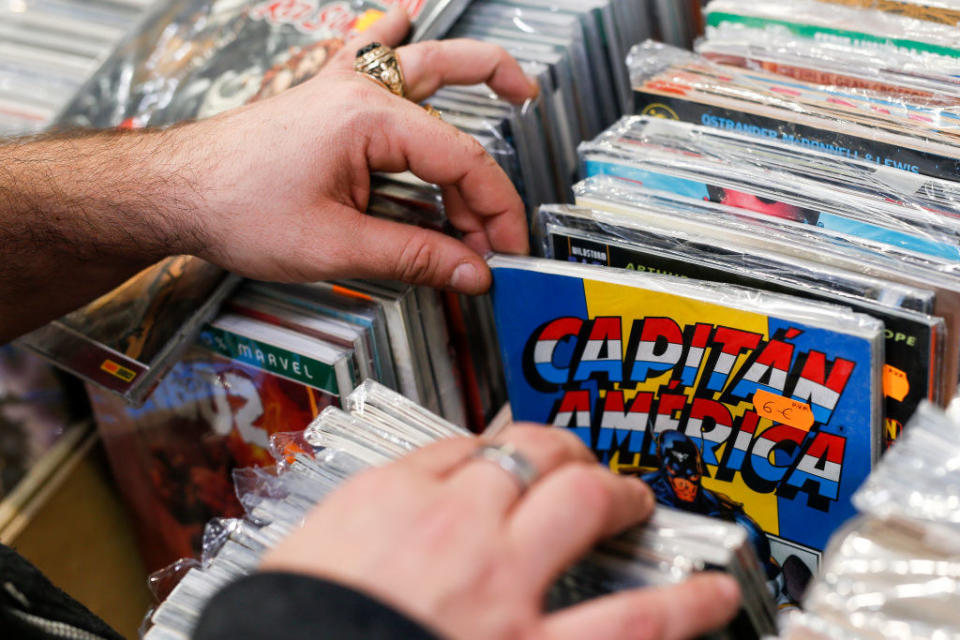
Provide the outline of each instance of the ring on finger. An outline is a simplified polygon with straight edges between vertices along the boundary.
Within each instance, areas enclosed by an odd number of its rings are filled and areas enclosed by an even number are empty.
[[[537,480],[539,474],[535,466],[511,444],[496,444],[486,443],[479,446],[474,453],[474,458],[491,462],[495,464],[509,475],[515,483],[522,494]]]
[[[373,42],[358,50],[354,62],[354,70],[380,84],[396,95],[402,98],[406,98],[406,93],[403,74],[395,51],[390,47],[377,42]]]

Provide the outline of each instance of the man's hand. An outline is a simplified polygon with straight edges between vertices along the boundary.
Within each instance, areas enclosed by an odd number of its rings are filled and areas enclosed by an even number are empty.
[[[471,457],[477,446],[477,439],[448,440],[420,450],[391,465],[361,474],[327,498],[308,517],[303,527],[265,556],[260,569],[303,573],[337,581],[377,597],[452,640],[564,640],[629,638],[639,640],[670,640],[698,636],[731,620],[740,601],[736,583],[726,575],[703,574],[677,586],[619,593],[547,615],[542,609],[545,592],[556,578],[598,541],[647,518],[655,503],[650,489],[637,478],[616,476],[597,464],[590,452],[571,432],[537,426],[512,426],[495,439],[513,444],[539,470],[540,478],[522,495],[512,477],[494,464]]]
[[[198,254],[241,274],[259,279],[308,281],[341,276],[391,278],[478,294],[489,286],[489,273],[480,255],[491,250],[522,254],[528,250],[524,206],[505,173],[474,139],[430,115],[412,101],[400,99],[372,81],[351,71],[331,71],[273,98],[169,133],[185,162],[198,167],[196,189],[204,198],[194,217],[205,246]],[[441,83],[487,81],[498,91],[520,101],[533,91],[518,65],[495,46],[469,41],[429,42],[397,49],[412,100],[423,99]],[[369,197],[370,171],[398,172],[408,169],[426,181],[442,185],[447,217],[464,235],[465,244],[439,233],[363,215]],[[490,61],[486,64],[465,64],[472,59]]]
[[[307,281],[339,277],[381,277],[477,293],[489,287],[490,274],[480,254],[490,250],[521,254],[527,251],[527,233],[522,202],[505,174],[474,139],[430,115],[416,104],[445,83],[473,84],[484,81],[505,98],[519,103],[537,93],[517,63],[497,46],[462,40],[422,43],[397,49],[410,100],[400,99],[375,82],[351,71],[355,50],[372,39],[389,44],[399,41],[410,26],[403,12],[392,11],[362,36],[348,43],[319,76],[281,94],[205,120],[156,131],[95,133],[77,137],[17,141],[0,147],[0,343],[79,306],[168,254],[194,254],[241,274],[262,280]],[[372,171],[406,171],[441,185],[449,221],[463,233],[463,243],[436,232],[365,216]]]

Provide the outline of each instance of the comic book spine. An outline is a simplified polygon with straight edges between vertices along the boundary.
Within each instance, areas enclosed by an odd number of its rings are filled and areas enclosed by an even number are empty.
[[[847,158],[856,159],[947,180],[953,180],[960,170],[960,159],[947,157],[930,152],[900,146],[871,139],[741,111],[696,102],[678,97],[660,95],[635,88],[634,93],[634,109],[637,114],[668,118],[717,129],[768,138]]]
[[[928,42],[903,38],[883,36],[846,29],[838,29],[820,25],[799,23],[767,17],[742,15],[711,10],[706,17],[706,25],[708,29],[724,23],[731,23],[754,29],[785,29],[796,36],[804,38],[839,41],[854,47],[869,48],[880,46],[892,47],[912,54],[932,54],[952,58],[960,58],[960,49]]]
[[[960,10],[943,6],[936,0],[923,2],[919,1],[887,0],[820,0],[825,2],[857,8],[870,9],[921,20],[953,26],[960,24]]]
[[[324,391],[336,397],[341,396],[340,382],[345,379],[345,374],[334,366],[248,337],[239,335],[211,325],[207,325],[202,329],[199,339],[204,346],[218,354],[231,359]]]

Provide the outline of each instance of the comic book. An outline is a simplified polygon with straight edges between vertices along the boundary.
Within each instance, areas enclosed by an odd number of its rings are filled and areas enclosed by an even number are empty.
[[[575,185],[577,205],[608,211],[630,213],[635,220],[654,219],[670,224],[682,224],[685,231],[724,242],[729,236],[767,252],[821,263],[862,275],[875,276],[919,290],[933,291],[933,298],[897,294],[900,306],[944,318],[946,325],[946,336],[943,342],[943,373],[939,378],[939,399],[945,404],[955,396],[960,369],[960,321],[960,280],[952,272],[952,262],[938,263],[917,260],[908,252],[900,252],[887,245],[865,241],[858,236],[835,233],[811,224],[800,223],[764,213],[651,190],[620,180],[598,175]]]
[[[135,276],[119,287],[83,307],[20,338],[18,342],[66,370],[105,389],[112,391],[135,403],[144,399],[158,379],[196,335],[200,325],[212,316],[240,279],[200,259],[188,256],[175,256],[158,263]]]
[[[412,40],[440,37],[465,7],[465,0],[245,0],[239,2],[208,0],[177,0],[162,4],[132,32],[68,104],[56,121],[63,126],[84,126],[100,128],[120,126],[135,128],[148,124],[170,124],[181,120],[206,117],[244,103],[262,99],[306,80],[318,72],[347,39],[367,29],[391,6],[400,5],[413,20]]]
[[[637,145],[629,155],[609,152],[592,142],[581,145],[584,176],[609,175],[654,189],[700,200],[733,206],[862,238],[897,247],[916,254],[944,260],[960,260],[960,227],[952,217],[931,215],[931,220],[909,219],[902,214],[914,213],[891,202],[873,203],[848,192],[829,191],[821,182],[767,169],[741,173],[727,167],[724,162],[694,157],[688,152],[660,152]]]
[[[878,455],[881,413],[880,370],[883,356],[883,323],[847,309],[733,286],[540,259],[495,256],[488,259],[495,279],[492,294],[513,417],[573,430],[613,471],[643,476],[663,504],[735,520],[757,533],[755,545],[771,576],[784,569],[814,572],[829,534],[854,513],[849,498],[869,472]]]
[[[200,555],[204,525],[212,518],[243,516],[243,511],[234,493],[232,471],[238,468],[273,465],[274,461],[268,450],[269,438],[274,433],[302,430],[327,406],[340,406],[340,395],[329,387],[330,375],[324,376],[317,360],[284,352],[271,343],[279,342],[268,326],[249,319],[226,316],[206,326],[198,339],[160,382],[141,407],[131,407],[115,396],[89,386],[91,402],[116,482],[132,510],[148,570],[156,570],[180,558]]]
[[[344,321],[365,329],[370,352],[376,366],[377,379],[387,387],[401,390],[406,394],[406,389],[398,379],[398,370],[395,364],[384,311],[379,305],[367,296],[325,283],[291,284],[248,281],[242,290],[259,295],[319,316]]]
[[[953,7],[944,4],[938,0],[819,0],[824,2],[851,7],[876,10],[920,20],[955,26],[960,23],[960,8]]]
[[[960,183],[939,179],[793,145],[767,137],[757,137],[679,121],[641,116],[629,116],[623,118],[590,144],[604,143],[610,150],[639,153],[649,150],[671,153],[680,161],[680,156],[689,161],[703,160],[710,167],[715,162],[723,162],[739,176],[766,175],[761,169],[794,175],[801,179],[805,188],[811,179],[816,181],[816,187],[823,187],[822,193],[832,193],[835,201],[852,203],[853,213],[859,208],[877,207],[872,217],[890,220],[902,219],[922,226],[946,225],[942,215],[960,217]],[[792,180],[784,180],[780,192],[797,192]]]
[[[905,287],[896,283],[856,275],[788,256],[772,254],[728,238],[721,242],[694,234],[688,237],[680,226],[658,226],[650,221],[637,222],[626,215],[555,205],[541,207],[538,213],[538,231],[543,240],[544,255],[553,259],[614,267],[739,285],[847,306],[881,320],[885,327],[884,424],[882,447],[884,451],[896,440],[922,400],[938,401],[939,397],[937,382],[942,374],[942,350],[945,328],[943,319],[903,309],[891,303]]]
[[[635,113],[663,117],[751,135],[770,138],[840,156],[949,180],[960,170],[960,147],[957,136],[958,115],[949,108],[927,107],[910,103],[901,96],[886,100],[764,72],[716,64],[702,57],[654,43],[648,42],[633,48],[630,58]]]
[[[366,336],[362,328],[352,325],[347,322],[310,313],[267,297],[247,292],[242,292],[228,299],[225,306],[229,311],[264,322],[281,327],[349,349],[353,352],[351,366],[356,370],[358,380],[369,378],[377,379],[376,367],[366,341]]]
[[[825,42],[837,41],[853,47],[907,51],[912,54],[953,58],[960,57],[960,39],[956,35],[955,23],[944,22],[957,14],[957,9],[921,12],[920,5],[914,4],[914,11],[892,10],[897,3],[903,8],[906,3],[884,2],[885,10],[877,11],[865,6],[869,0],[830,0],[833,6],[826,6],[819,0],[792,0],[788,3],[766,0],[711,0],[705,8],[706,28],[711,28],[723,23],[736,24],[743,28],[764,29]]]

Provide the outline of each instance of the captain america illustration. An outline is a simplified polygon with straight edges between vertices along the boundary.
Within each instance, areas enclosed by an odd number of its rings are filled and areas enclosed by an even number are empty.
[[[773,558],[768,538],[758,524],[743,510],[742,506],[725,495],[705,488],[701,483],[704,472],[703,460],[698,445],[689,437],[677,430],[668,430],[661,433],[657,443],[657,452],[660,468],[640,476],[651,488],[657,500],[661,504],[682,510],[738,523],[745,528],[765,570],[769,587],[779,607],[784,608],[797,606],[796,598],[790,593],[805,584],[789,589],[784,572],[778,562]]]

